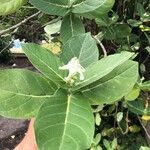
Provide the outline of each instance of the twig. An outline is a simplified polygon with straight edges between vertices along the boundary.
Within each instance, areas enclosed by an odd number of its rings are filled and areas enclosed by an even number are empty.
[[[139,121],[143,128],[148,138],[150,139],[150,135],[147,130],[138,116],[137,116],[139,120]]]
[[[7,46],[0,51],[0,55],[1,54],[12,44],[12,40]]]
[[[102,42],[95,36],[93,36],[94,38],[98,43],[101,47],[104,54],[104,57],[107,57],[107,52]]]
[[[40,14],[41,13],[39,10],[38,12],[26,18],[17,24],[8,28],[4,30],[1,30],[0,32],[0,36],[8,32],[9,31],[17,28],[32,18]]]

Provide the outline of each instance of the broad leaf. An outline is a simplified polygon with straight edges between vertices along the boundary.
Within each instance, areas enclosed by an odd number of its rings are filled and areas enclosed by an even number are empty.
[[[107,58],[102,58],[102,59],[94,63],[87,67],[85,73],[84,72],[85,79],[82,81],[80,81],[76,82],[75,86],[73,88],[72,86],[72,91],[78,90],[100,79],[109,73],[118,66],[122,64],[126,61],[131,57],[132,57],[133,53],[127,52],[121,52],[123,53],[111,55],[106,57]]]
[[[94,120],[91,108],[88,102],[84,99],[80,99],[75,97],[71,95],[60,95],[59,97],[53,98],[49,101],[45,102],[40,109],[37,117],[35,123],[35,130],[36,140],[40,150],[49,150],[50,147],[53,150],[84,150],[89,148],[92,142],[94,131]]]
[[[45,13],[52,15],[58,15],[62,16],[66,15],[69,11],[68,0],[30,0],[28,1],[38,9],[44,12]]]
[[[98,8],[102,6],[107,0],[83,0],[85,1],[81,1],[81,2],[74,5],[73,4],[72,12],[75,13],[84,13],[93,11]]]
[[[130,111],[136,114],[141,115],[150,115],[150,106],[146,105],[146,103],[144,99],[139,99],[134,101],[129,101],[128,100],[127,105]]]
[[[83,94],[84,95],[88,98],[89,98],[93,105],[94,104],[105,104],[103,103],[109,104],[120,99],[121,98],[131,91],[137,80],[138,76],[138,66],[136,62],[128,61],[116,68],[110,73],[104,77],[92,84],[87,87],[84,88],[86,89],[81,89]]]
[[[44,31],[49,35],[55,34],[56,33],[60,31],[60,29],[62,21],[60,20],[54,23],[49,24],[44,27]]]
[[[7,15],[12,13],[19,9],[26,1],[27,0],[0,0],[0,16],[3,15]]]
[[[103,28],[102,27],[102,31],[106,34],[104,34],[104,38],[108,40],[121,39],[125,38],[131,34],[131,28],[126,24],[116,24],[109,27]]]
[[[7,69],[5,70],[1,70],[0,73],[0,114],[4,116],[16,118],[30,118],[35,116],[39,108],[44,101],[48,99],[53,95],[57,88],[53,83],[44,78],[40,75],[27,70],[13,69]]]
[[[58,57],[53,54],[53,53],[42,47],[36,44],[31,44],[31,43],[29,44],[23,44],[23,50],[27,56],[34,66],[38,69],[48,78],[53,81],[59,84],[59,85],[63,85],[65,82],[63,78],[63,76],[62,71],[59,70],[59,66],[62,66],[62,64]]]
[[[61,32],[60,30],[61,34],[61,39],[63,43],[65,43],[73,36],[83,33],[85,33],[85,30],[82,22],[79,17],[76,16],[72,14],[65,16],[62,23],[61,28]]]
[[[88,17],[89,19],[89,17],[94,18],[98,18],[104,14],[105,14],[113,7],[115,0],[103,0],[103,3],[95,10],[91,12],[89,12],[85,14],[84,15]]]
[[[150,81],[147,81],[139,85],[141,89],[141,90],[146,91],[150,91]]]
[[[88,66],[94,62],[98,61],[99,53],[95,40],[92,38],[90,33],[85,33],[87,34],[83,34],[76,36],[73,37],[63,46],[62,51],[63,51],[61,57],[63,61],[65,64],[71,60],[71,58],[76,57],[79,59],[80,63],[83,67],[87,67]]]

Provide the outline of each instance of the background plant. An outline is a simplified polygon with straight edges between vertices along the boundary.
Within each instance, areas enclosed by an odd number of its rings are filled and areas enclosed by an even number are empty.
[[[54,8],[53,11],[48,10],[44,10],[44,12],[54,15],[61,15],[61,17],[63,13],[63,19],[60,31],[61,38],[60,39],[63,44],[62,49],[63,52],[60,56],[65,64],[74,56],[78,57],[82,46],[86,51],[88,55],[93,50],[97,53],[90,61],[97,60],[98,56],[96,45],[90,35],[91,34],[79,34],[85,32],[81,19],[85,22],[86,31],[91,31],[95,40],[100,46],[100,57],[102,57],[113,53],[117,53],[121,51],[129,51],[136,52],[137,55],[136,60],[140,60],[141,68],[140,72],[142,77],[143,76],[148,80],[148,71],[149,49],[148,44],[149,46],[149,29],[147,25],[149,21],[148,16],[148,1],[138,1],[138,4],[136,1],[132,1],[132,5],[130,1],[124,1],[120,2],[116,1],[112,11],[107,14],[113,3],[112,1],[110,5],[102,5],[101,11],[95,11],[85,12],[87,9],[83,11],[80,7],[74,10],[69,6],[65,2],[66,7],[70,7],[69,15],[66,15],[66,11],[68,14],[68,10],[64,9],[59,12],[57,8],[51,6],[49,7]],[[127,85],[122,86],[115,85],[113,79],[117,73],[122,71],[125,72],[125,66],[127,68],[129,61],[123,65],[115,69],[105,77],[95,83],[90,83],[90,85],[81,89],[86,97],[91,98],[90,102],[97,104],[102,104],[98,107],[102,108],[95,114],[96,120],[96,132],[101,132],[111,141],[113,142],[112,135],[120,139],[120,134],[134,133],[132,137],[137,136],[134,132],[140,133],[140,127],[130,124],[125,120],[133,117],[134,118],[138,118],[131,114],[131,116],[127,114],[129,114],[128,109],[135,113],[139,115],[149,115],[148,111],[149,107],[146,99],[148,98],[147,92],[149,89],[149,82],[143,83],[143,80],[139,81],[137,85],[133,88],[132,92],[125,97],[125,100],[133,100],[139,98],[134,102],[124,102],[124,99],[118,103],[117,102],[113,105],[106,105],[105,107],[101,106],[103,103],[107,103],[113,102],[119,99],[124,96],[127,91],[125,91]],[[112,82],[108,83],[97,90],[98,91],[94,97],[90,93],[86,92],[86,88],[92,88],[96,91],[94,88],[96,85],[104,82],[111,78]],[[34,0],[30,2],[32,3],[41,10],[43,11],[42,3],[44,3],[47,1],[40,1],[37,4]],[[101,146],[106,149],[111,147],[111,142],[105,142],[108,140],[104,140],[103,144]],[[123,142],[123,137],[122,140],[117,142],[117,144],[114,144],[116,148],[120,149],[118,145],[123,144],[124,150],[126,146]],[[84,68],[88,61],[83,62],[86,56],[84,55],[80,59]],[[120,81],[123,83],[135,82],[135,81],[127,79],[127,81]],[[88,45],[83,42],[88,41],[89,45],[93,45],[92,46],[91,50]],[[113,115],[114,120],[112,120],[111,124],[106,121],[111,119]],[[110,126],[102,132],[103,128],[109,124]],[[128,77],[131,73],[130,71],[125,73]],[[108,89],[103,87],[109,87],[110,91],[110,95],[109,96]],[[99,91],[106,91],[106,96],[101,92]],[[140,144],[145,146],[145,140]],[[70,52],[70,49],[73,49],[74,54]],[[32,47],[28,46],[28,49],[35,49]],[[130,6],[134,5],[134,9],[130,8]],[[91,21],[88,19],[95,19],[96,21]],[[102,115],[102,123],[100,123],[100,119]],[[91,25],[95,27],[94,29],[90,28]],[[103,68],[107,68],[109,66],[102,66]],[[143,90],[143,85],[147,88]],[[74,90],[79,90],[76,86]],[[140,146],[136,145],[137,150]],[[136,109],[141,110],[138,113]],[[134,122],[139,122],[140,117],[138,120]],[[97,144],[98,145],[93,147],[101,147]],[[142,18],[146,16],[146,20]],[[112,86],[115,86],[114,91],[113,89]],[[31,110],[35,108],[31,106]],[[110,114],[108,110],[108,109],[110,107]],[[74,26],[70,27],[72,23]],[[116,88],[117,92],[118,95],[116,95]],[[141,61],[141,55],[143,56]],[[140,120],[142,124],[144,122]],[[52,78],[54,81],[56,79]],[[63,97],[61,93],[61,98]],[[37,102],[36,106],[39,104]],[[15,113],[13,117],[16,115]],[[41,143],[38,145],[42,145]],[[66,25],[68,28],[67,30]],[[96,100],[101,99],[98,101]]]

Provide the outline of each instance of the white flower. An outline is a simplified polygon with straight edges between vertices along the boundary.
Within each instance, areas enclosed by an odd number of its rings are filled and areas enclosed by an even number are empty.
[[[59,67],[59,69],[64,70],[69,70],[69,73],[67,77],[65,77],[66,82],[67,81],[71,81],[73,77],[79,73],[80,80],[84,80],[84,77],[83,72],[85,72],[85,69],[80,65],[79,60],[77,57],[74,57],[68,62],[69,63],[61,67]]]

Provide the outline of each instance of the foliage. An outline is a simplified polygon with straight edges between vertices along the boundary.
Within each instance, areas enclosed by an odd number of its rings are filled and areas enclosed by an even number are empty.
[[[35,117],[36,119],[34,126],[35,130],[36,140],[39,149],[48,150],[50,146],[53,150],[64,150],[75,149],[82,150],[86,149],[97,150],[105,149],[109,150],[122,149],[143,149],[147,145],[144,139],[140,141],[142,132],[142,126],[148,122],[150,113],[149,111],[148,92],[150,88],[148,79],[150,78],[145,75],[148,70],[149,48],[150,41],[148,24],[150,20],[148,9],[148,2],[140,0],[125,0],[121,1],[107,0],[70,0],[28,0],[33,6],[48,15],[42,14],[38,16],[40,21],[33,20],[35,25],[38,22],[44,29],[45,33],[43,36],[47,42],[41,45],[32,43],[27,43],[22,45],[23,50],[31,62],[38,71],[37,73],[23,69],[5,70],[0,70],[0,114],[4,116],[15,118],[30,118]],[[55,56],[50,45],[56,41],[61,43],[59,50]],[[96,28],[94,31],[88,26],[88,22],[92,22]],[[31,14],[35,9],[31,11],[24,9],[27,14]],[[53,20],[45,24],[49,16]],[[131,146],[132,141],[139,144]],[[33,41],[34,35],[27,41]],[[139,62],[140,69],[138,73],[138,63],[135,61]],[[140,60],[142,54],[145,60]],[[46,18],[43,22],[41,18]],[[16,34],[21,33],[18,30]],[[6,22],[7,18],[3,17]],[[101,45],[98,48],[97,44]],[[30,7],[32,5],[26,4]],[[9,4],[8,8],[11,9]]]

